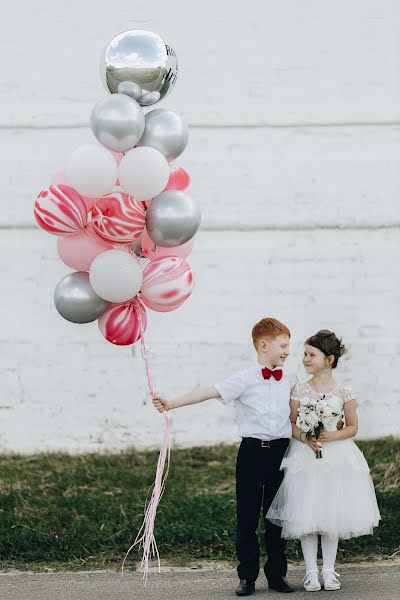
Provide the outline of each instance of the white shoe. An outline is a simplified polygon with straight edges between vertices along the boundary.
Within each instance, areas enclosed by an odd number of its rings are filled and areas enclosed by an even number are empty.
[[[317,591],[321,590],[321,587],[318,576],[318,571],[309,571],[303,579],[304,583],[304,589],[309,592]]]
[[[337,578],[341,576],[337,573],[333,571],[327,570],[322,571],[322,572],[324,583],[324,589],[328,591],[338,590],[341,588],[341,584]]]

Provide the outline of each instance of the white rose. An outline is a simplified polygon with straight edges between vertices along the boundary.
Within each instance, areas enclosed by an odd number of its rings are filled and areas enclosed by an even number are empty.
[[[310,428],[314,428],[317,424],[319,422],[319,418],[317,414],[313,412],[308,415],[306,421]]]
[[[321,407],[319,411],[318,411],[321,416],[328,418],[332,416],[332,411],[330,407],[328,406],[324,407]]]
[[[317,403],[317,407],[324,408],[326,408],[328,405],[327,401],[322,399],[319,399]]]
[[[332,415],[332,411],[329,405],[324,401],[319,401],[316,407],[317,414],[321,416],[328,417]]]
[[[324,418],[322,421],[325,429],[329,431],[335,431],[337,428],[338,418],[336,417],[330,417],[328,418]]]

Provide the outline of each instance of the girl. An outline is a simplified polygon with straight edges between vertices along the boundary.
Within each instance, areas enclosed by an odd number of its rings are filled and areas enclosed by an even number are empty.
[[[373,485],[365,458],[351,438],[356,435],[358,426],[355,397],[350,388],[336,384],[332,374],[345,350],[339,339],[331,331],[323,330],[306,340],[303,361],[305,369],[312,377],[306,382],[298,384],[292,389],[291,404],[292,440],[280,467],[285,470],[285,477],[266,515],[268,520],[282,527],[282,538],[300,538],[306,567],[304,585],[305,591],[317,591],[321,589],[317,564],[318,534],[321,535],[323,562],[322,574],[325,590],[340,590],[339,576],[335,571],[335,562],[339,537],[345,539],[372,533],[373,528],[378,525],[380,517]],[[319,399],[325,399],[333,414],[318,439],[307,440],[306,433],[296,425],[300,405],[314,405]],[[336,424],[344,414],[346,426],[338,431]],[[321,450],[322,458],[317,459],[315,454]]]

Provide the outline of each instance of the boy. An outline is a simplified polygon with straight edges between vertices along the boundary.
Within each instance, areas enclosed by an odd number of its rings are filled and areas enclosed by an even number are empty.
[[[273,318],[264,318],[253,327],[252,333],[253,343],[257,353],[257,361],[249,368],[240,371],[218,384],[208,387],[199,387],[190,392],[170,401],[156,395],[152,403],[161,412],[215,398],[225,403],[235,401],[239,423],[239,432],[242,439],[238,453],[236,469],[237,522],[236,537],[236,550],[239,563],[237,570],[240,582],[235,594],[246,597],[254,592],[259,570],[260,549],[256,533],[261,509],[265,515],[283,479],[283,473],[279,468],[292,434],[289,403],[291,391],[297,381],[297,376],[283,372],[281,368],[289,354],[290,331],[284,324]],[[264,519],[267,560],[264,569],[269,588],[286,593],[294,591],[285,579],[287,568],[285,552],[285,540],[281,538],[281,528]]]

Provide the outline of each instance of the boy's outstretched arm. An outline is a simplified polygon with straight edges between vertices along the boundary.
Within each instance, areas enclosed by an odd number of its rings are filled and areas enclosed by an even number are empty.
[[[198,387],[191,391],[179,397],[169,400],[157,395],[153,398],[153,404],[158,411],[161,412],[168,411],[172,409],[187,405],[195,404],[207,400],[215,398],[216,399],[221,397],[215,386],[201,386],[203,387]]]

